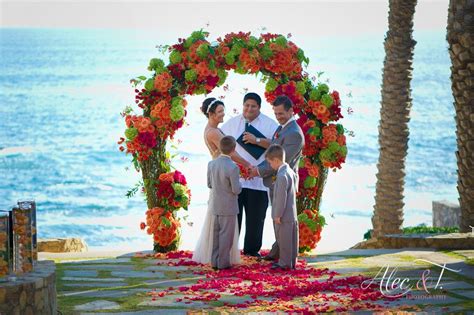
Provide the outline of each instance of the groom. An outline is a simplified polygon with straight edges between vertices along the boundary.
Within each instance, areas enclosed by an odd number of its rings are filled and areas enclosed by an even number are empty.
[[[293,106],[291,99],[284,95],[279,95],[273,103],[273,110],[276,118],[280,125],[274,134],[271,141],[266,141],[262,143],[262,146],[268,147],[269,143],[281,145],[285,151],[285,161],[298,176],[298,168],[299,160],[302,154],[302,150],[304,146],[304,136],[303,132],[297,123],[294,117]],[[276,174],[267,161],[264,161],[250,171],[250,177],[259,176],[263,178],[263,182],[265,186],[269,187],[270,191],[270,200],[273,200],[273,187],[274,181],[273,179]],[[278,243],[275,241],[269,254],[263,258],[266,260],[274,260],[279,258],[278,256],[279,250]]]

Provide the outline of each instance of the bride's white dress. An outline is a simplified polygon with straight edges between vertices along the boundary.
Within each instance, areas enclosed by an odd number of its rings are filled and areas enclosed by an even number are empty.
[[[211,262],[213,243],[213,230],[215,218],[212,214],[212,210],[208,208],[205,217],[201,232],[193,254],[192,260],[199,263],[206,264],[210,264]],[[240,264],[240,252],[238,246],[239,233],[238,232],[238,226],[236,223],[233,244],[230,255],[230,260],[231,264]],[[213,149],[208,143],[206,137],[207,131],[204,136],[205,142],[210,152],[213,159],[217,158],[220,153],[218,149]]]

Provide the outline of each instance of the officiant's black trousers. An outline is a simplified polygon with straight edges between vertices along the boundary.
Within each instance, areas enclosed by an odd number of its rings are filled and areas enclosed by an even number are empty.
[[[269,201],[268,198],[268,193],[264,191],[243,188],[238,198],[239,210],[238,218],[239,234],[241,229],[243,212],[245,210],[246,222],[245,220],[246,231],[244,241],[244,254],[249,255],[255,255],[260,251],[262,244],[263,228]]]

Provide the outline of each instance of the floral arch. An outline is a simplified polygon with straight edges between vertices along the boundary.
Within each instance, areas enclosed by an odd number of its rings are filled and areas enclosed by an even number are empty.
[[[167,139],[172,139],[176,131],[184,125],[187,103],[185,99],[186,95],[208,94],[216,87],[223,85],[230,70],[240,74],[259,74],[266,90],[265,98],[270,104],[278,95],[285,94],[294,102],[297,121],[304,133],[306,143],[300,163],[300,179],[297,204],[300,233],[300,253],[316,248],[325,219],[318,211],[328,170],[339,168],[345,161],[347,150],[343,125],[334,123],[341,118],[341,102],[337,91],[331,92],[327,84],[319,83],[304,70],[309,62],[303,51],[286,37],[278,34],[262,34],[259,38],[247,33],[231,33],[211,44],[207,39],[209,33],[202,30],[193,32],[189,38],[179,40],[177,44],[163,47],[163,51],[169,52],[169,64],[158,58],[150,59],[148,70],[153,72],[149,77],[141,76],[131,81],[135,86],[144,85],[141,89],[135,88],[136,104],[142,110],[139,115],[134,114],[130,106],[122,113],[126,123],[125,137],[119,139],[120,150],[132,155],[135,169],[142,172],[142,188],[147,200],[146,222],[141,223],[141,227],[153,236],[155,252],[167,252],[177,249],[180,241],[180,223],[176,215],[177,211],[188,207],[191,196],[184,175],[177,170],[172,171],[170,154],[166,150]],[[138,191],[138,185],[129,194]]]

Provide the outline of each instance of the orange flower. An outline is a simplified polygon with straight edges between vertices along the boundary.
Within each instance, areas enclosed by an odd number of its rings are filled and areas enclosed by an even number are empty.
[[[161,74],[156,76],[155,78],[154,85],[155,89],[163,93],[168,91],[171,88],[172,84],[172,78],[170,74],[167,72],[165,72]]]
[[[173,179],[174,173],[162,173],[164,174],[160,174],[159,179],[160,181],[169,182],[173,182]]]
[[[337,141],[340,146],[342,146],[346,145],[346,137],[344,135],[340,135],[337,137]]]
[[[308,168],[308,172],[310,176],[315,177],[317,178],[319,174],[319,171],[317,167],[315,166]]]

